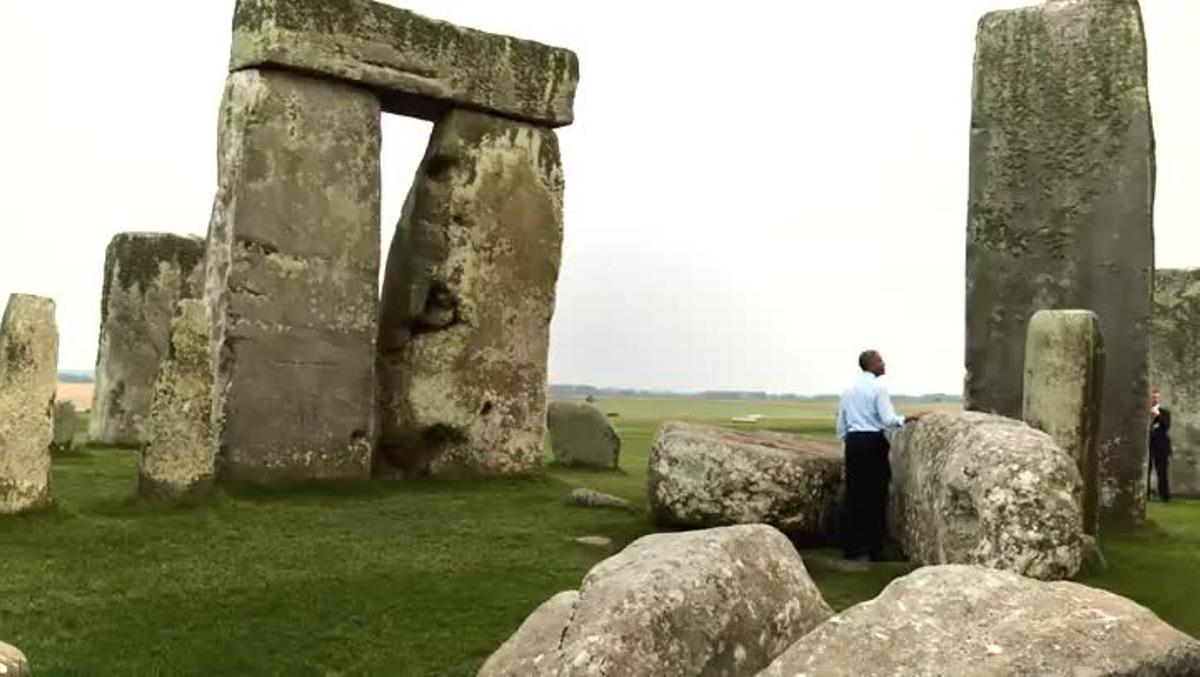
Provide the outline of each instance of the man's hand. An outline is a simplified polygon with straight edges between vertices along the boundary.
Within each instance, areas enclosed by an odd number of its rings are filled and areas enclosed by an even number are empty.
[[[923,417],[927,415],[930,412],[917,412],[917,413],[905,415],[905,424],[914,423],[918,421]]]

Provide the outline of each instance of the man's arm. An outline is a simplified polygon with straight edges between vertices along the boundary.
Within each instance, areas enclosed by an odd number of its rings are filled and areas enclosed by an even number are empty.
[[[1171,415],[1169,409],[1165,408],[1160,408],[1159,419],[1160,427],[1164,435],[1165,434],[1169,433],[1171,422]]]
[[[842,403],[840,401],[838,411],[836,427],[837,431],[837,437],[841,440],[845,440],[848,431],[848,427],[846,419],[845,409]]]
[[[890,398],[885,388],[878,386],[877,389],[876,401],[877,411],[884,424],[889,427],[899,427],[904,425],[906,421],[905,417],[897,415],[890,400]]]

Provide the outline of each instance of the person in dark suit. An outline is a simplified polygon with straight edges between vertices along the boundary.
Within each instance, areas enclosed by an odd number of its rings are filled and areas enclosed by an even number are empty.
[[[1150,468],[1152,474],[1156,475],[1157,483],[1157,492],[1161,501],[1166,502],[1170,501],[1169,478],[1169,460],[1172,453],[1172,448],[1169,434],[1171,422],[1171,415],[1169,409],[1161,405],[1161,395],[1158,389],[1153,389],[1151,395],[1151,407],[1150,411],[1152,420],[1149,436],[1149,446]],[[1148,493],[1150,493],[1149,480],[1148,476]]]

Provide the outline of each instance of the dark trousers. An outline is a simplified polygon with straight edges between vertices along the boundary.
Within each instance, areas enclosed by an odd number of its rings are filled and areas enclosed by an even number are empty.
[[[889,443],[882,432],[869,433],[848,433],[845,442],[845,496],[842,508],[840,532],[844,554],[851,558],[867,554],[873,557],[882,557],[886,525],[887,496],[891,473],[888,459]]]
[[[1162,454],[1152,452],[1150,455],[1150,468],[1152,472],[1156,477],[1157,483],[1157,492],[1160,499],[1165,502],[1170,500],[1169,477],[1169,456]]]

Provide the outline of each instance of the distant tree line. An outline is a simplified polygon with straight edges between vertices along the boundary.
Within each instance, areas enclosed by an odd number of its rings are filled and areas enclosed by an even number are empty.
[[[610,398],[677,398],[734,401],[740,400],[809,402],[814,401],[836,401],[839,395],[831,394],[804,395],[792,393],[770,393],[763,391],[714,390],[688,393],[674,391],[628,388],[609,388],[578,384],[551,384],[549,388],[550,397],[557,399]],[[931,393],[919,395],[893,395],[894,402],[915,403],[950,403],[962,401],[958,394]]]

